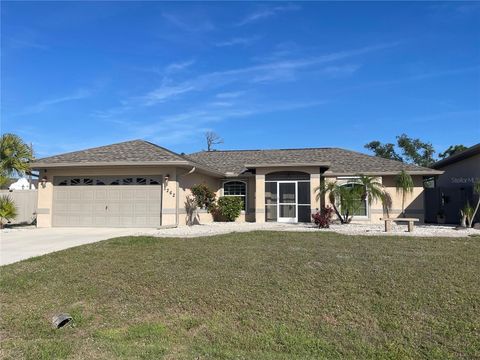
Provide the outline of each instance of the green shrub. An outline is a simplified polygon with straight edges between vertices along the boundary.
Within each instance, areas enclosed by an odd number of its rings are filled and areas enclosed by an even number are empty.
[[[193,195],[197,206],[201,208],[206,209],[210,212],[215,205],[215,199],[216,197],[215,192],[210,189],[207,185],[203,184],[199,184],[192,186],[191,191]]]
[[[240,197],[232,196],[227,196],[225,197],[220,197],[218,201],[217,208],[218,214],[226,221],[235,221],[235,219],[239,217],[243,207],[243,201]]]
[[[6,223],[11,220],[15,219],[17,216],[17,209],[13,200],[7,195],[3,195],[1,196],[0,197],[0,228],[3,228]]]

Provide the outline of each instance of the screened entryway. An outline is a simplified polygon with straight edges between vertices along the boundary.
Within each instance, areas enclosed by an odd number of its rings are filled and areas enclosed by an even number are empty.
[[[310,175],[302,172],[278,172],[266,175],[265,180],[265,211],[266,221],[271,221],[292,223],[301,222],[311,222],[310,187]]]

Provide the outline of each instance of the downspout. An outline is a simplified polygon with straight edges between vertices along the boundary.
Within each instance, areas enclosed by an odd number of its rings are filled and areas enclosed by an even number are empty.
[[[175,228],[179,226],[179,185],[180,179],[184,176],[194,173],[196,169],[196,167],[193,167],[191,170],[179,176],[177,176],[176,187],[176,203],[175,220],[175,224],[174,226]]]

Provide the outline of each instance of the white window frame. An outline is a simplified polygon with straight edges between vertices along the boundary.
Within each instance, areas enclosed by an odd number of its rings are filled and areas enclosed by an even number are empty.
[[[361,183],[357,181],[360,178],[357,176],[355,177],[338,177],[337,179],[342,181],[339,185],[340,186],[344,186],[352,184],[362,185]],[[352,220],[356,219],[359,220],[366,220],[370,219],[370,205],[367,197],[365,200],[366,211],[366,215],[352,215]]]
[[[230,180],[226,180],[222,182],[222,196],[227,197],[243,197],[245,208],[245,210],[242,210],[241,213],[244,214],[249,211],[248,210],[248,182],[243,180],[237,180],[232,179]],[[224,189],[225,185],[226,184],[231,183],[233,182],[239,182],[244,184],[245,186],[245,195],[225,195]]]

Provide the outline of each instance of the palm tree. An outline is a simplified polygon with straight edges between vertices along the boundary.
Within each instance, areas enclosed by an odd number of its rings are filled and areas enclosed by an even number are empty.
[[[383,209],[386,211],[388,218],[388,211],[391,206],[392,202],[390,194],[385,190],[383,184],[379,181],[377,177],[360,174],[358,178],[354,182],[362,185],[364,190],[362,197],[364,201],[368,201],[368,205],[375,201],[381,201]]]
[[[19,136],[9,133],[1,135],[0,142],[0,182],[5,182],[11,175],[22,175],[29,171],[30,168],[29,163],[33,158],[32,150]]]
[[[22,175],[30,170],[30,162],[33,158],[32,149],[24,142],[20,136],[13,134],[3,134],[0,140],[0,167],[1,175],[7,177],[13,175]]]
[[[404,170],[403,170],[397,175],[396,180],[396,189],[397,193],[401,192],[402,196],[402,211],[401,213],[404,218],[405,216],[405,204],[407,195],[413,193],[414,185],[412,177]]]
[[[473,223],[476,215],[480,206],[480,180],[477,180],[474,184],[473,189],[474,193],[478,195],[478,200],[475,209],[471,218],[470,226],[473,227]]]
[[[334,210],[341,223],[344,223],[343,218],[338,209],[336,205],[336,199],[340,197],[341,188],[335,180],[334,182],[326,182],[328,183],[323,182],[320,186],[315,188],[314,190],[317,194],[316,195],[316,199],[318,202],[323,195],[328,194],[328,198],[330,203],[331,203]]]
[[[4,225],[17,216],[17,210],[15,204],[11,198],[7,195],[4,195],[0,196],[0,229],[3,229]]]
[[[350,223],[354,214],[362,204],[357,200],[361,199],[363,191],[361,186],[352,187],[342,186],[335,181],[333,182],[324,183],[315,189],[317,193],[316,198],[317,202],[323,195],[328,194],[328,198],[338,218],[342,224]],[[337,203],[340,207],[340,210],[337,206]],[[362,193],[359,191],[362,190]]]

